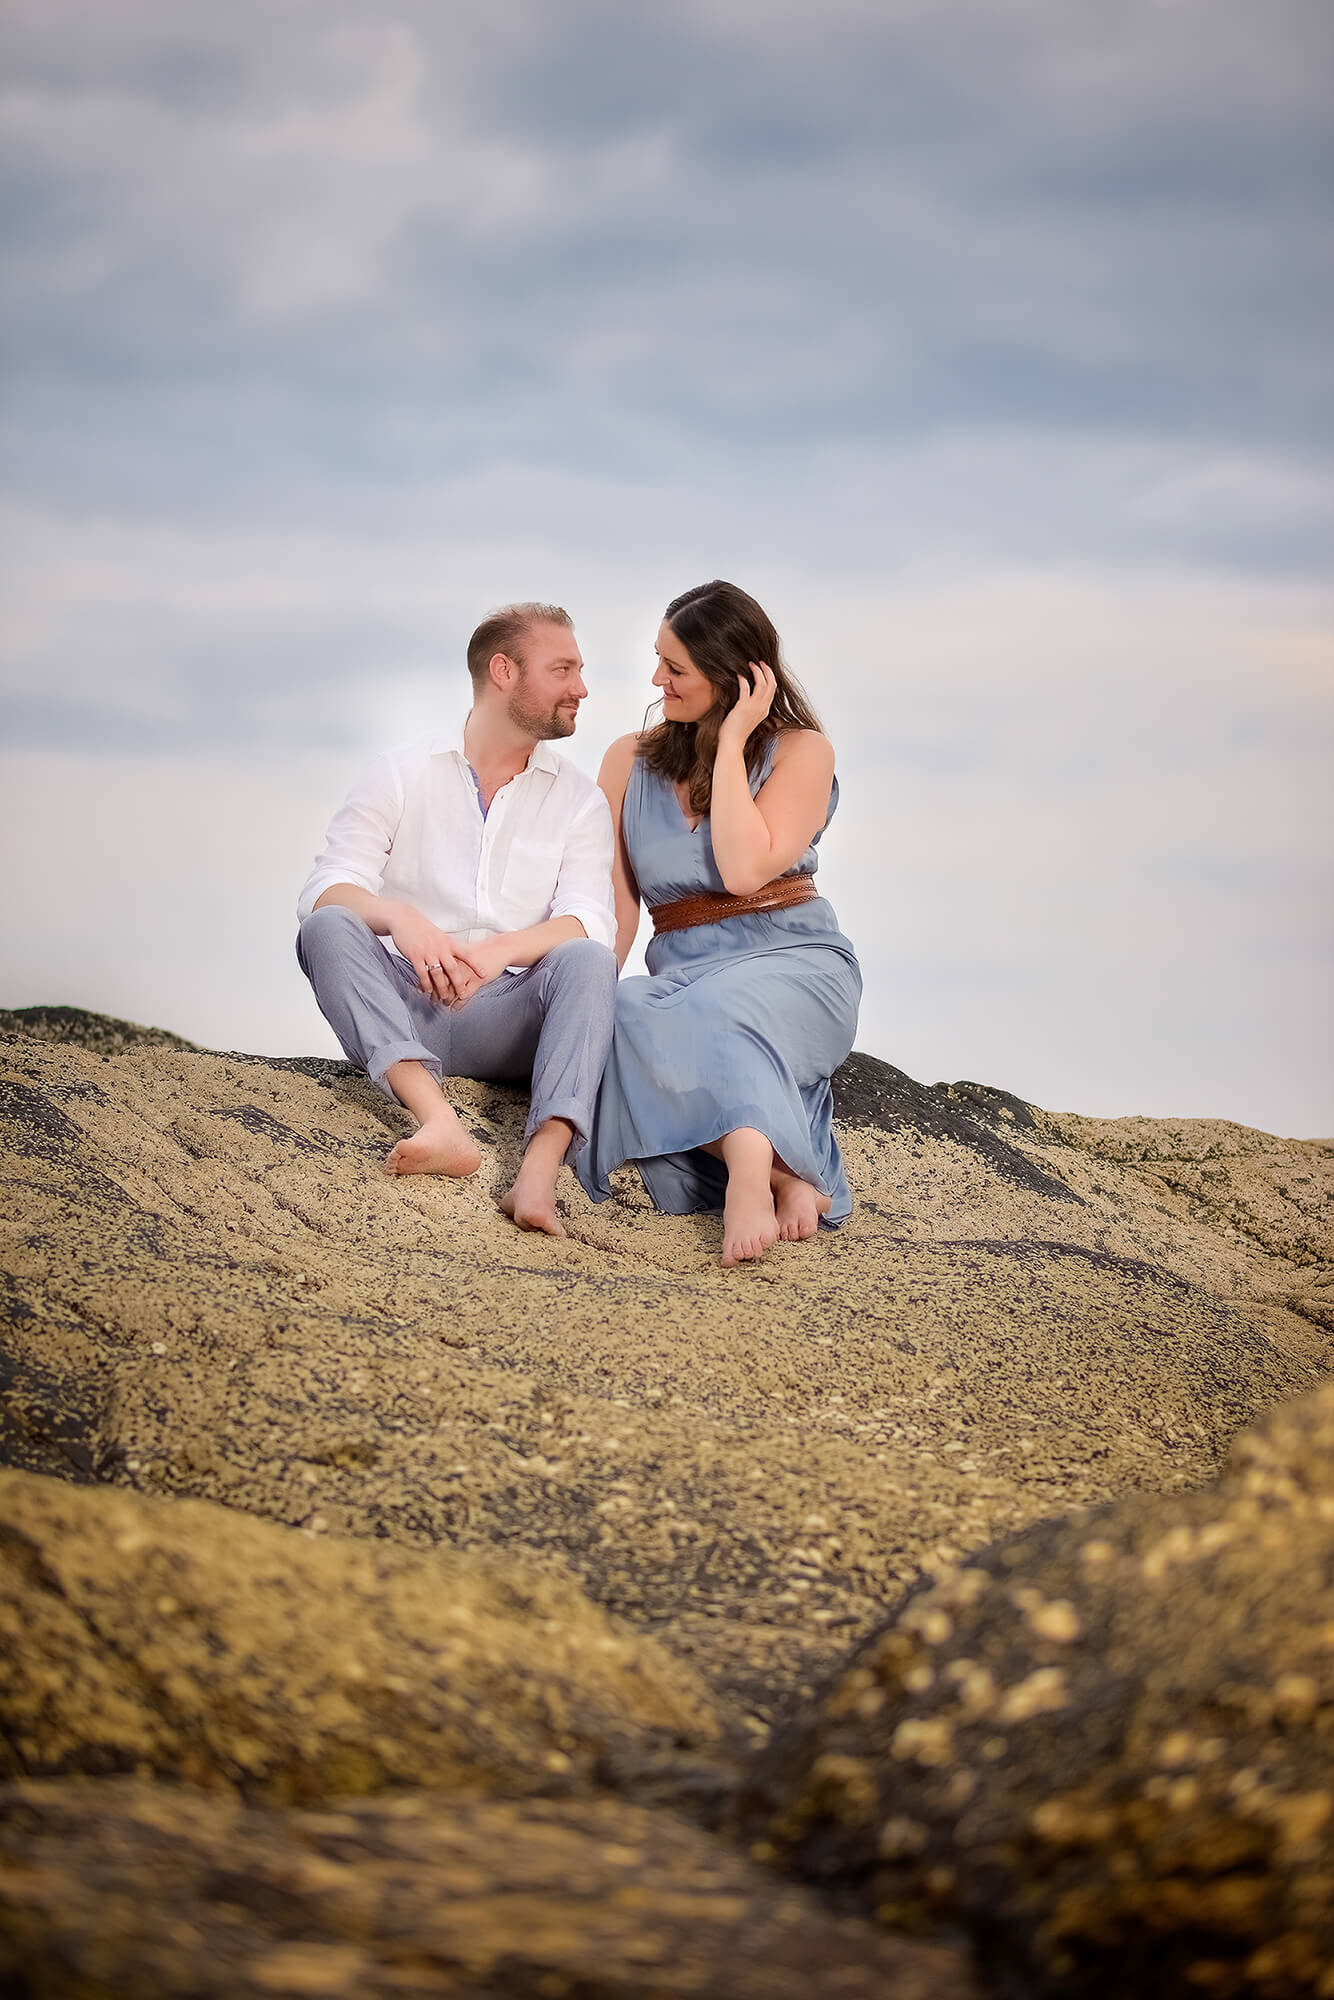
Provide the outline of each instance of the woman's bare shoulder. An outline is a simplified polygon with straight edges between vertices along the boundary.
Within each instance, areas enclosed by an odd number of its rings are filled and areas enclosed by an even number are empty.
[[[821,730],[795,727],[780,729],[775,740],[774,766],[791,762],[814,770],[824,766],[832,771],[834,763],[834,745]]]
[[[604,752],[599,775],[599,782],[606,786],[611,783],[624,784],[639,748],[640,739],[637,733],[630,733],[614,740]]]

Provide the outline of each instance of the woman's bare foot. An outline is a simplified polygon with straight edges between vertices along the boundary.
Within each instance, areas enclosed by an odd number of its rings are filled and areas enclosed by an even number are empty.
[[[767,1188],[760,1190],[736,1187],[734,1177],[729,1182],[724,1212],[724,1234],[722,1268],[728,1269],[744,1261],[757,1260],[777,1241],[779,1232],[773,1199]]]
[[[774,1174],[772,1182],[779,1240],[788,1242],[808,1239],[817,1233],[820,1218],[831,1208],[831,1197],[822,1193],[811,1184],[792,1174],[780,1172]]]
[[[390,1177],[420,1173],[462,1177],[473,1174],[481,1165],[481,1152],[450,1106],[442,1103],[442,1109],[423,1122],[415,1134],[398,1142],[385,1160],[383,1171]]]
[[[774,1160],[773,1148],[765,1135],[753,1128],[740,1128],[724,1135],[717,1145],[728,1171],[724,1213],[723,1269],[731,1268],[744,1261],[759,1259],[778,1238],[778,1226],[770,1181]]]

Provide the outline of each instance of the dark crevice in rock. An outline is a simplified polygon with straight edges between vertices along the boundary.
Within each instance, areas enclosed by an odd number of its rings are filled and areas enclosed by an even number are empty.
[[[77,1155],[88,1145],[87,1135],[72,1122],[47,1091],[17,1079],[0,1077],[0,1120],[8,1126],[11,1151],[19,1157],[69,1166],[77,1160],[78,1180],[77,1197],[82,1205],[95,1200],[120,1209],[138,1207],[119,1185]],[[58,1195],[64,1191],[58,1188],[43,1188],[42,1192]],[[66,1090],[66,1097],[84,1094]]]
[[[98,1458],[101,1447],[98,1425],[102,1404],[98,1371],[85,1372],[77,1378],[63,1377],[0,1351],[0,1466],[52,1475],[80,1484],[99,1483]]]
[[[10,1122],[15,1129],[18,1150],[30,1157],[58,1159],[76,1145],[82,1135],[48,1094],[35,1086],[14,1079],[0,1078],[0,1117]]]
[[[209,1116],[235,1122],[254,1135],[265,1138],[275,1143],[288,1144],[308,1154],[345,1154],[349,1147],[325,1133],[312,1136],[295,1131],[258,1106],[248,1104],[210,1108]]]
[[[1020,1239],[955,1239],[934,1243],[931,1248],[944,1251],[954,1247],[984,1250],[1022,1262],[1040,1262],[1053,1258],[1077,1259],[1093,1267],[1186,1293],[1202,1290],[1186,1279],[1150,1263],[1081,1245],[1055,1241]]]

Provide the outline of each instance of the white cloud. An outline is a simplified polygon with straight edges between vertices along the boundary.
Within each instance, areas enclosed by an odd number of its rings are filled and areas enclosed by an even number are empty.
[[[244,7],[229,27],[188,36],[197,61],[242,69],[245,87],[198,95],[174,89],[151,59],[154,23],[167,42],[178,29],[168,12],[148,6],[135,10],[141,55],[108,78],[70,54],[0,93],[0,144],[29,171],[80,193],[77,219],[61,214],[62,230],[23,245],[10,269],[14,281],[72,295],[161,262],[210,282],[244,323],[279,326],[373,304],[396,279],[395,259],[414,233],[437,226],[462,245],[533,234],[565,217],[627,206],[664,183],[671,155],[663,132],[609,138],[589,133],[575,152],[528,139],[482,79],[494,47],[475,9],[373,11],[295,7],[286,33],[271,42],[272,10]]]

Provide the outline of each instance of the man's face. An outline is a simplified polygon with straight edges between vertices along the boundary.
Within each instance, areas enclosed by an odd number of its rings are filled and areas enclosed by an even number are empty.
[[[576,725],[578,707],[586,695],[582,657],[573,633],[563,626],[543,622],[528,628],[521,645],[524,657],[511,688],[507,710],[511,723],[537,741],[571,736]]]

